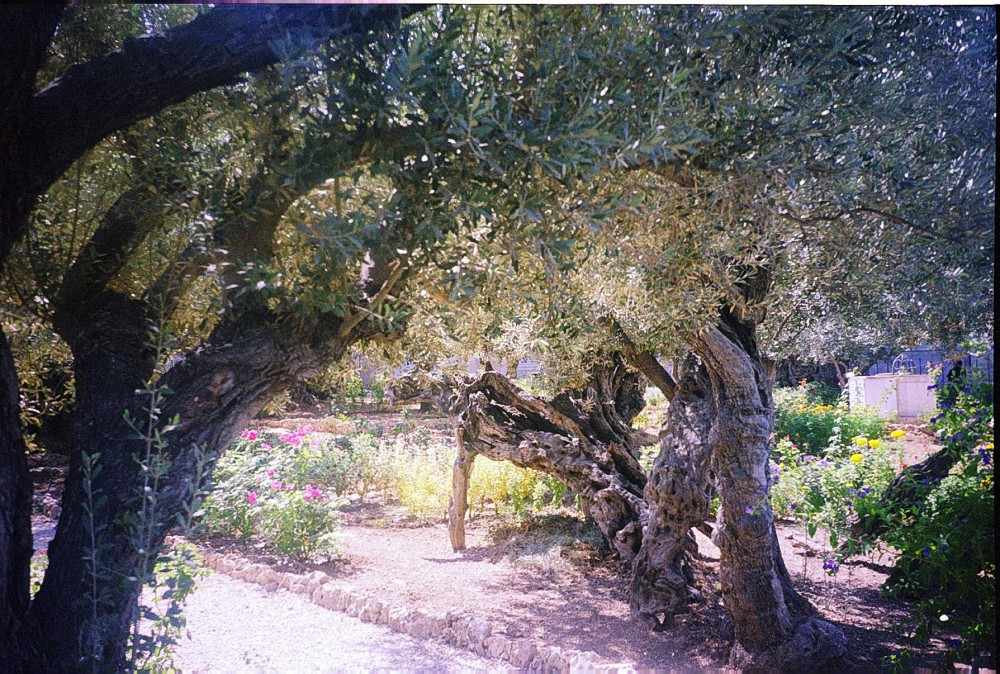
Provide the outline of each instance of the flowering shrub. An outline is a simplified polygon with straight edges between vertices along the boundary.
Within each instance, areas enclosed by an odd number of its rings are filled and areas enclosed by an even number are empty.
[[[895,475],[892,458],[901,446],[901,435],[890,441],[882,442],[857,436],[848,445],[833,445],[821,456],[802,453],[788,437],[779,440],[772,455],[770,483],[770,501],[776,517],[802,521],[811,537],[820,529],[829,533],[831,546],[845,556],[870,549],[870,544],[852,537],[851,526],[854,521],[881,507],[879,497]],[[840,565],[829,565],[824,570],[835,573]]]
[[[775,390],[774,397],[776,411],[774,429],[777,438],[788,437],[804,454],[821,455],[830,445],[847,446],[857,436],[874,439],[883,439],[888,431],[888,421],[879,417],[875,409],[850,409],[843,394],[836,400],[829,402],[829,393],[815,384],[805,382],[796,388],[780,388]]]
[[[944,479],[913,479],[903,487],[914,497],[905,503],[887,503],[880,497],[895,476],[895,468],[905,468],[900,458],[905,431],[895,430],[886,437],[859,434],[839,442],[835,437],[821,455],[803,451],[791,436],[780,437],[773,451],[769,497],[776,516],[802,521],[811,537],[821,529],[828,532],[835,554],[822,565],[827,574],[837,574],[841,563],[853,555],[878,549],[895,557],[895,567],[884,589],[888,594],[915,601],[910,635],[917,641],[925,641],[938,626],[958,630],[961,638],[951,642],[950,660],[969,662],[984,650],[995,650],[994,434],[992,385],[969,385],[962,382],[938,393],[940,413],[930,421],[940,443],[957,461]],[[885,524],[877,539],[870,535],[859,537],[852,525],[856,521],[878,521]],[[900,662],[906,662],[907,653],[899,654]]]
[[[279,437],[274,445],[256,431],[248,430],[218,462],[215,487],[205,504],[205,526],[210,532],[236,536],[243,540],[254,538],[267,542],[276,553],[302,559],[329,559],[336,555],[334,536],[340,520],[338,492],[344,481],[341,450],[329,451],[312,437],[313,428],[307,426]]]
[[[346,495],[376,492],[387,498],[397,498],[415,520],[444,518],[450,491],[455,450],[451,444],[436,440],[426,427],[403,424],[387,432],[360,415],[355,422],[356,432],[346,436],[319,435],[311,425],[275,437],[248,428],[218,463],[215,488],[206,504],[205,526],[210,532],[267,542],[275,553],[302,558],[330,557],[335,554],[334,535],[340,519],[339,507]],[[506,505],[516,513],[561,502],[567,490],[561,482],[530,470],[480,457],[476,462],[469,488],[469,503],[476,512],[491,504],[498,513]]]

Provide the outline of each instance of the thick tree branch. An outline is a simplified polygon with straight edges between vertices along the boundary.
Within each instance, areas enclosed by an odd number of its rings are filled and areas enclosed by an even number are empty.
[[[145,237],[162,224],[163,216],[155,191],[144,184],[123,192],[103,217],[100,225],[65,274],[53,304],[57,312],[73,312],[81,310],[87,299],[105,289],[107,285],[127,263],[130,256]]]
[[[653,354],[648,351],[640,351],[634,342],[616,319],[609,317],[607,321],[615,337],[620,343],[622,347],[622,355],[629,366],[640,372],[663,393],[668,401],[672,400],[677,391],[677,386],[670,374],[666,371]]]
[[[163,34],[130,40],[122,48],[86,64],[76,66],[40,91],[33,99],[29,116],[32,121],[22,142],[35,150],[30,170],[36,193],[42,193],[84,152],[111,133],[185,99],[195,93],[233,82],[242,73],[256,71],[279,61],[280,55],[274,44],[290,36],[299,49],[312,44],[381,29],[393,21],[418,11],[420,6],[360,5],[250,5],[220,7]]]

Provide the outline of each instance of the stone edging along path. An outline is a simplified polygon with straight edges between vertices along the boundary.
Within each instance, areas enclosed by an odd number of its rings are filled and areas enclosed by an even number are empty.
[[[450,645],[468,649],[481,656],[504,660],[517,668],[539,671],[617,673],[623,674],[636,672],[632,665],[607,663],[596,653],[535,644],[531,639],[510,637],[484,620],[473,618],[458,612],[434,613],[394,606],[337,583],[321,571],[299,574],[278,571],[267,566],[202,549],[201,554],[206,566],[237,579],[258,584],[268,591],[283,589],[306,597],[313,603],[326,609],[340,611],[366,622],[383,625],[397,632],[421,639],[435,639]]]

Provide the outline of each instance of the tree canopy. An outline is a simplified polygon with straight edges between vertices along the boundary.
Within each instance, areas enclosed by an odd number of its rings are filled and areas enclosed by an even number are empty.
[[[579,375],[591,354],[623,349],[695,359],[705,370],[698,384],[717,398],[712,425],[753,427],[741,447],[720,444],[712,450],[729,459],[723,509],[735,519],[756,486],[739,484],[740,474],[756,474],[773,411],[760,364],[765,356],[841,357],[863,347],[992,338],[995,170],[996,12],[975,8],[494,7],[145,7],[8,10],[2,34],[11,53],[0,70],[12,94],[0,113],[4,196],[0,215],[3,327],[22,366],[47,365],[35,354],[43,343],[74,372],[76,405],[71,474],[50,570],[30,617],[48,626],[33,645],[54,663],[121,657],[120,616],[132,611],[136,585],[122,582],[102,619],[119,624],[90,644],[77,638],[91,618],[78,612],[57,628],[56,616],[80,591],[83,448],[100,445],[106,466],[99,487],[117,495],[106,512],[108,527],[135,509],[135,440],[121,413],[144,414],[138,390],[149,385],[173,391],[157,417],[170,420],[172,508],[184,498],[195,445],[221,451],[268,399],[339,360],[349,348],[409,333],[409,348],[456,335],[467,351],[491,338],[498,350],[548,349]],[[0,469],[13,476],[0,499],[20,514],[0,526],[5,633],[27,614],[24,497],[31,498],[20,431],[3,438]],[[737,629],[737,640],[753,653],[775,647],[765,619]],[[134,578],[127,532],[114,533],[108,565],[123,578]],[[16,426],[16,381],[3,339],[4,425]],[[755,529],[730,519],[730,531],[770,550],[767,518]],[[753,592],[728,575],[736,612]],[[789,636],[784,598],[775,595],[776,624]],[[44,374],[27,368],[21,379],[36,388]]]

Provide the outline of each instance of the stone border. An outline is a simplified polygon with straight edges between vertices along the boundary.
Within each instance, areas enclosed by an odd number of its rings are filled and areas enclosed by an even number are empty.
[[[391,606],[385,602],[353,590],[348,586],[336,583],[322,571],[300,574],[277,571],[268,566],[232,558],[219,553],[202,549],[200,553],[206,566],[240,580],[257,584],[267,591],[284,590],[307,597],[311,602],[325,609],[343,612],[362,621],[385,626],[397,632],[421,639],[434,639],[450,645],[470,650],[481,656],[504,660],[517,668],[536,672],[605,673],[631,674],[636,671],[630,664],[608,664],[596,653],[562,648],[555,646],[540,646],[530,639],[508,637],[502,629],[495,629],[489,622],[456,612],[436,613]]]

